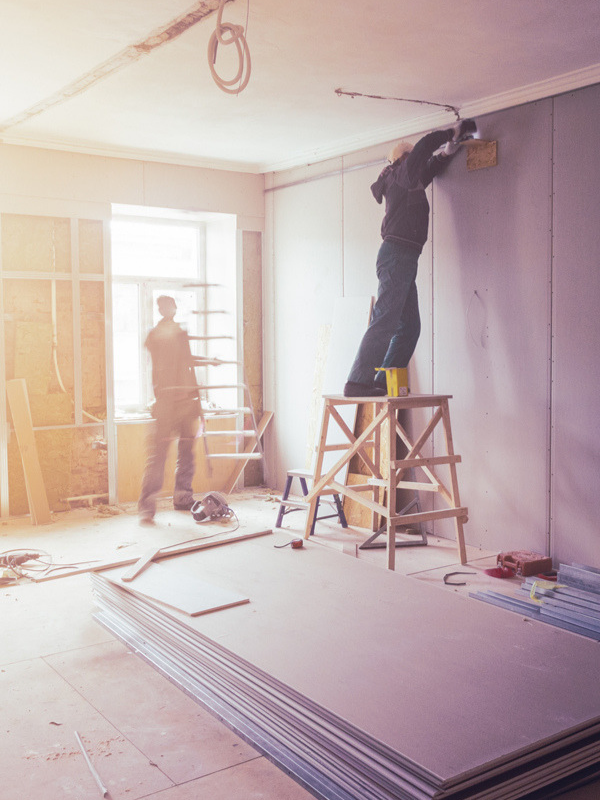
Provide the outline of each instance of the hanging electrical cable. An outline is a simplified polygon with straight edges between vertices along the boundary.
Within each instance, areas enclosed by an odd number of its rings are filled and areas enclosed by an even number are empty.
[[[239,94],[248,84],[251,72],[251,62],[250,53],[246,39],[244,26],[223,22],[222,17],[224,7],[227,0],[220,0],[220,4],[217,17],[216,29],[211,36],[208,46],[208,62],[212,77],[218,87],[224,92],[232,94]],[[226,46],[227,45],[235,44],[238,56],[238,70],[234,78],[230,80],[225,80],[217,73],[216,68],[217,49],[219,44]]]
[[[456,116],[457,120],[461,119],[459,109],[449,104],[440,103],[431,101],[414,99],[395,97],[391,97],[355,92],[345,91],[340,88],[333,90],[337,96],[347,96],[353,99],[357,97],[361,97],[379,100],[388,100],[411,103],[436,106],[451,112]]]
[[[51,311],[52,333],[52,357],[54,369],[59,386],[62,392],[68,396],[73,406],[74,401],[63,382],[58,363],[58,337],[57,314],[56,291],[56,279],[54,275],[56,271],[56,253],[55,230],[54,225],[52,227],[52,272],[53,276],[51,280]],[[82,409],[83,415],[94,422],[102,423],[105,421]]]

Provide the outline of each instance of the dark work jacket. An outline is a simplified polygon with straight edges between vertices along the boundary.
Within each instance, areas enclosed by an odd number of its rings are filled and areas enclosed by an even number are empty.
[[[146,339],[145,344],[152,357],[152,379],[155,398],[159,400],[168,400],[177,401],[197,396],[196,382],[188,335],[178,324],[171,320],[161,319],[158,323],[149,333]]]
[[[420,139],[409,154],[402,157],[386,167],[370,189],[379,204],[385,196],[386,208],[381,230],[382,239],[404,243],[420,253],[427,239],[429,219],[429,204],[425,190],[434,177],[441,172],[451,158],[442,154],[436,156],[432,154],[453,137],[453,129],[431,132]]]

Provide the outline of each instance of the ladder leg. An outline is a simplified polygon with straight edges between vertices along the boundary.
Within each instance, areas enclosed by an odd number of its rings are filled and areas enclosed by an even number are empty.
[[[333,498],[336,505],[338,515],[340,523],[343,528],[347,528],[348,524],[344,512],[342,503],[338,494],[334,494]]]
[[[442,413],[443,426],[446,442],[447,451],[448,455],[454,455],[454,451],[449,412],[448,400],[443,400],[441,407]],[[463,518],[455,517],[456,538],[459,558],[461,565],[467,564],[467,559],[466,548],[464,539]],[[449,465],[451,481],[451,492],[453,507],[460,508],[460,501],[456,465],[453,463]]]
[[[289,496],[293,476],[288,475],[282,496],[282,501],[280,505],[275,527],[281,527],[282,522],[285,514],[285,501]]]
[[[313,520],[309,535],[313,535],[317,519],[318,519],[318,512],[320,500],[320,497],[317,497],[315,501],[315,507]]]
[[[330,411],[328,401],[325,400],[319,441],[313,479],[313,487],[322,476],[322,469],[324,457],[324,448],[327,440],[328,426]],[[304,538],[308,539],[314,528],[318,503],[318,495],[310,501],[307,517]]]
[[[396,516],[396,498],[397,494],[396,481],[396,470],[391,466],[396,460],[396,444],[397,440],[396,429],[396,412],[394,408],[390,410],[388,405],[389,444],[388,445],[388,464],[389,474],[387,492],[387,511],[388,515],[387,524],[387,567],[391,570],[395,570],[395,554],[396,524],[392,522],[392,518]]]

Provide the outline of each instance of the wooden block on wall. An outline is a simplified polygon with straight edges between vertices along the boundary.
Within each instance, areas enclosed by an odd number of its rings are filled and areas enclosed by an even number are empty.
[[[14,379],[7,382],[7,395],[13,422],[21,456],[25,478],[30,513],[34,524],[43,524],[51,521],[50,511],[44,483],[40,466],[29,405],[26,381],[22,379]]]

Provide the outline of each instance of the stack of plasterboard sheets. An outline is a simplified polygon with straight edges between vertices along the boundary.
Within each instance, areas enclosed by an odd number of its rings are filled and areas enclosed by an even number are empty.
[[[572,782],[572,776],[593,772],[600,761],[600,654],[596,643],[348,557],[310,542],[301,550],[273,547],[288,540],[284,533],[171,559],[172,571],[247,599],[251,602],[194,617],[135,593],[135,581],[121,585],[119,569],[92,575],[100,622],[318,797],[337,800],[375,800],[440,798],[503,800],[536,794],[540,798],[553,797],[551,786]]]
[[[512,595],[487,590],[471,593],[470,597],[516,612],[569,631],[600,641],[600,570],[590,566],[560,564],[557,583],[542,580],[537,577],[527,577],[519,589]]]

